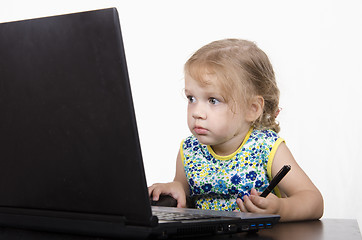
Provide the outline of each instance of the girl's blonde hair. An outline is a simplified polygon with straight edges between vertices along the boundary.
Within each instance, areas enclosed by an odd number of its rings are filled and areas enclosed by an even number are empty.
[[[184,69],[186,74],[203,84],[208,84],[204,79],[205,74],[212,74],[216,76],[221,92],[226,101],[234,107],[238,107],[238,103],[247,103],[255,96],[262,96],[264,100],[264,106],[262,114],[253,122],[253,126],[257,129],[271,129],[278,133],[280,129],[279,124],[276,120],[276,116],[279,109],[279,91],[272,66],[266,54],[252,42],[246,40],[236,39],[225,39],[212,42],[202,47],[192,55],[186,63]]]

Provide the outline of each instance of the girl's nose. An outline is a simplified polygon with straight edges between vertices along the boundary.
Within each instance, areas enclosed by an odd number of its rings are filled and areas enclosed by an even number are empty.
[[[196,119],[206,119],[207,116],[206,113],[205,109],[199,104],[198,105],[194,107],[192,114],[192,117]]]

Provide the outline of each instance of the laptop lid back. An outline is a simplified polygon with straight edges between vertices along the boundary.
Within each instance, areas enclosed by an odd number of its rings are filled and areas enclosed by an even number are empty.
[[[0,24],[0,194],[0,207],[117,215],[125,216],[128,222],[144,225],[148,225],[152,215],[149,203],[130,87],[118,15],[115,8]]]

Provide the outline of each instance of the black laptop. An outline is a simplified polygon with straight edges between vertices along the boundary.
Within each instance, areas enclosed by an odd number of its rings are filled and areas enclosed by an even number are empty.
[[[100,236],[123,237],[163,237],[205,234],[216,234],[240,232],[272,227],[279,219],[279,215],[264,215],[210,211],[151,206],[148,194],[123,45],[117,9],[112,8],[92,11],[34,19],[5,23],[0,24],[0,226]],[[156,215],[156,211],[166,214],[167,218],[163,220]],[[172,216],[171,212],[182,215]]]

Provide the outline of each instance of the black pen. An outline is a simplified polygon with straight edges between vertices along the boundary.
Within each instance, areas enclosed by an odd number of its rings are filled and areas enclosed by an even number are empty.
[[[267,196],[276,186],[289,171],[290,171],[291,167],[290,165],[284,165],[282,168],[275,176],[271,181],[268,187],[264,190],[260,196],[263,197],[267,197]]]

